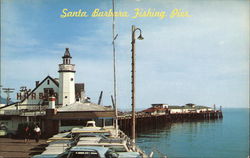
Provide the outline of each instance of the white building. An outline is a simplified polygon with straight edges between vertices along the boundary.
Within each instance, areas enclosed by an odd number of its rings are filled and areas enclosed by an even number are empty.
[[[62,106],[69,105],[75,102],[76,101],[75,94],[75,65],[73,64],[71,64],[71,58],[72,58],[69,52],[69,50],[67,47],[64,56],[62,57],[63,59],[63,64],[59,64],[59,85],[59,104],[62,104]]]
[[[159,107],[164,108],[168,108],[169,105],[164,103],[154,103],[156,104],[151,104],[153,108],[154,107]]]
[[[37,81],[33,90],[29,90],[25,87],[21,87],[20,91],[17,95],[18,102],[7,105],[0,107],[0,123],[4,122],[11,131],[17,129],[18,123],[22,122],[37,121],[35,117],[31,116],[37,116],[41,115],[41,116],[45,114],[45,109],[47,109],[49,105],[49,97],[54,96],[56,99],[56,108],[61,107],[72,104],[76,102],[76,100],[81,101],[85,100],[84,83],[75,83],[75,65],[71,63],[71,56],[68,48],[66,48],[63,58],[62,64],[59,64],[59,78],[53,78],[50,76],[45,77],[41,82]]]
[[[198,113],[208,111],[212,111],[213,109],[209,107],[205,106],[197,105],[190,103],[187,104],[183,106],[176,106],[174,105],[168,106],[168,108],[171,114],[176,113],[193,113],[191,112]]]
[[[159,111],[160,113],[159,108],[162,112],[165,111],[160,109],[168,109],[168,110],[171,114],[176,113],[188,113],[193,112],[198,113],[206,111],[212,111],[213,109],[209,107],[205,106],[197,105],[190,103],[187,104],[183,106],[170,105],[163,103],[159,103],[155,104],[151,104],[152,106],[152,107],[143,111],[147,112],[151,112],[151,114],[155,114],[159,113]],[[158,112],[157,111],[158,109]]]

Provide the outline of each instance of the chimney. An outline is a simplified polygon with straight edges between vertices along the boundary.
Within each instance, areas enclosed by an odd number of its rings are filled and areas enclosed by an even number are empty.
[[[84,101],[85,103],[86,98],[87,98],[85,94],[85,92],[86,91],[82,90],[80,95],[81,101]]]
[[[49,106],[46,110],[46,115],[49,117],[57,114],[57,111],[55,107],[55,102],[56,98],[53,96],[51,97],[49,97]]]
[[[59,83],[59,78],[54,78],[55,81]]]
[[[56,98],[53,96],[51,97],[49,97],[49,105],[48,109],[55,109],[55,102]]]
[[[37,88],[38,84],[39,86],[39,81],[36,81],[35,83]]]

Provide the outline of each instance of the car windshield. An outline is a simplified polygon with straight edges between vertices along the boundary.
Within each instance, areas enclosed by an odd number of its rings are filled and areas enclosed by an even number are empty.
[[[68,157],[69,158],[100,158],[99,154],[95,151],[83,151],[85,152],[81,151],[79,152],[71,152]]]
[[[91,123],[90,123],[85,126],[89,127],[93,127],[95,126]]]
[[[108,147],[114,151],[117,152],[126,152],[127,151],[125,147],[123,145],[109,146],[111,145],[107,146]]]

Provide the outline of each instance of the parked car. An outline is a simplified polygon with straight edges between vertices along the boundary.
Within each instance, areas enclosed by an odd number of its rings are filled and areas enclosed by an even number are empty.
[[[67,157],[68,158],[86,158],[84,157],[93,158],[106,158],[106,155],[109,150],[109,148],[104,147],[88,146],[75,146],[71,148]]]

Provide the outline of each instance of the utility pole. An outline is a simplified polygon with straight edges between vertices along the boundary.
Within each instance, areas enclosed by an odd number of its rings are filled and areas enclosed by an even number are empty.
[[[115,34],[115,0],[112,0],[112,9],[113,13],[112,26],[112,37],[113,53],[113,76],[114,86],[113,84],[114,92],[114,98],[113,102],[115,109],[115,125],[116,133],[118,136],[118,117],[117,100],[117,95],[116,78],[116,58],[115,43],[116,37],[117,39],[118,34]]]
[[[132,26],[132,43],[131,41],[132,47],[132,65],[131,63],[132,67],[132,73],[131,77],[132,83],[131,81],[132,85],[132,98],[131,96],[132,102],[132,140],[135,144],[135,121],[136,123],[135,112],[136,100],[135,96],[136,92],[136,88],[135,84],[136,76],[135,71],[136,73],[136,65],[135,63],[136,59],[135,61],[136,56],[135,47],[135,40],[136,42],[135,34],[136,30],[139,30],[140,32],[140,34],[138,38],[136,39],[143,40],[143,38],[141,34],[141,29],[137,28],[133,25]]]
[[[5,94],[6,93],[7,94],[7,98],[6,99],[7,103],[5,104],[9,105],[10,99],[11,101],[10,94],[11,93],[13,93],[15,89],[13,88],[3,88]]]

